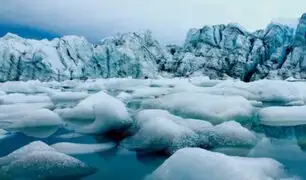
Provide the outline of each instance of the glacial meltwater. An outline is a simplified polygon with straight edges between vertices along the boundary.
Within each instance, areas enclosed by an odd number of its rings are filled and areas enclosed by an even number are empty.
[[[213,179],[220,180],[233,179],[237,180],[288,179],[306,179],[304,167],[306,163],[306,111],[304,90],[306,86],[298,82],[272,81],[265,80],[249,83],[238,82],[230,80],[212,83],[206,79],[180,79],[141,80],[129,79],[102,79],[83,81],[72,81],[43,83],[39,82],[9,82],[1,84],[0,107],[0,180],[25,179],[61,179],[65,178],[91,180],[101,179],[118,180],[132,179],[137,180],[148,179],[161,180],[200,180]]]

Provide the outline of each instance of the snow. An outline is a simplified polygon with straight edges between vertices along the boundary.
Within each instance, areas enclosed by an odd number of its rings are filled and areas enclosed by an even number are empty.
[[[213,95],[201,93],[195,93],[185,92],[183,93],[176,93],[170,94],[160,97],[156,99],[148,100],[144,100],[142,103],[142,108],[148,108],[163,109],[168,110],[174,114],[187,118],[191,118],[200,119],[206,120],[214,124],[218,124],[226,121],[235,120],[241,122],[245,122],[250,121],[253,112],[253,108],[250,102],[243,98],[238,96],[223,96]]]
[[[286,178],[284,166],[278,162],[272,159],[264,158],[248,158],[229,156],[220,153],[212,152],[203,149],[195,148],[186,148],[178,151],[168,159],[150,175],[147,179],[154,180],[168,180],[172,179],[179,180],[203,180],[207,179],[222,180],[235,179],[246,180],[250,180],[277,179]]]
[[[83,100],[73,108],[66,111],[63,111],[59,114],[66,120],[73,123],[80,124],[79,120],[80,121],[85,121],[84,125],[76,128],[76,132],[95,134],[102,133],[106,133],[113,130],[118,130],[123,128],[127,128],[131,125],[132,121],[124,103],[117,99],[101,91],[97,93],[90,96]]]
[[[0,179],[41,179],[56,178],[67,177],[65,178],[74,177],[82,177],[90,175],[96,172],[96,169],[93,168],[78,160],[74,158],[64,154],[56,151],[56,150],[44,143],[39,141],[36,141],[25,146],[0,159]]]
[[[262,124],[272,126],[293,126],[306,124],[306,106],[294,106],[290,107],[269,107],[259,110],[258,115],[259,122]]]
[[[12,112],[13,113],[2,114],[0,117],[0,127],[1,127],[6,130],[10,131],[14,131],[21,132],[29,136],[40,138],[45,138],[50,136],[56,132],[59,127],[63,125],[63,122],[59,115],[47,109],[27,109],[26,111]]]
[[[66,154],[73,155],[86,154],[104,152],[102,151],[107,151],[115,147],[116,145],[115,143],[111,143],[95,144],[82,144],[65,142],[62,142],[51,145],[51,146],[59,152]]]

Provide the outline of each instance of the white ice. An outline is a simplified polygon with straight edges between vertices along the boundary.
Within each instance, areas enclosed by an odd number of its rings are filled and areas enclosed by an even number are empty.
[[[248,122],[252,116],[253,110],[252,104],[249,101],[242,97],[236,96],[224,96],[214,95],[202,93],[197,93],[185,92],[183,93],[175,93],[166,95],[156,99],[144,100],[142,103],[142,108],[146,109],[150,108],[159,109],[164,109],[169,111],[175,114],[186,118],[190,118],[201,119],[206,120],[214,124],[218,124],[224,122],[233,120],[241,122]]]
[[[62,142],[51,145],[51,147],[52,147],[58,151],[65,154],[73,155],[86,154],[102,152],[107,151],[115,147],[116,145],[115,143],[111,143],[93,144],[82,144],[66,142]]]
[[[306,124],[306,106],[293,106],[289,107],[269,107],[259,110],[258,115],[259,122],[262,124],[272,126],[293,126]]]
[[[84,163],[74,158],[64,154],[56,151],[55,149],[40,141],[37,141],[24,146],[17,150],[4,157],[0,158],[0,179],[33,179],[64,178],[62,177],[69,178],[78,177],[78,178],[90,175],[96,172],[96,169],[91,167]]]
[[[51,111],[47,109],[28,109],[24,111],[19,111],[0,115],[0,127],[1,127],[6,130],[10,131],[14,131],[21,132],[29,136],[40,138],[45,138],[50,136],[55,133],[58,129],[58,128],[64,124],[60,116],[54,112]]]
[[[168,159],[147,178],[149,180],[196,180],[226,180],[230,179],[249,180],[261,180],[280,179],[286,177],[283,165],[276,161],[272,159],[264,158],[248,158],[229,156],[220,153],[212,152],[203,149],[195,148],[186,148],[178,151]]]
[[[83,126],[76,127],[76,132],[95,134],[100,133],[104,133],[108,132],[112,130],[116,130],[129,127],[131,125],[132,121],[126,107],[124,103],[117,99],[101,91],[88,97],[80,102],[77,106],[71,109],[64,110],[60,113],[62,117],[70,122],[78,124],[83,124]]]

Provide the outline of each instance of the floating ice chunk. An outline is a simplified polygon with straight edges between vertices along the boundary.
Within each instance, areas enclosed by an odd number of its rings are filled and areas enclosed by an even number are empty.
[[[28,95],[16,93],[12,93],[14,94],[3,95],[5,96],[0,96],[0,104],[8,104],[25,103],[52,103],[50,98],[46,95],[41,95],[43,94],[37,95]]]
[[[8,155],[4,157],[0,158],[0,167],[9,164],[9,163],[14,161],[23,156],[32,152],[39,151],[55,151],[55,149],[40,141],[35,141],[31,143],[22,147],[21,148],[14,151]]]
[[[173,119],[173,121],[182,126],[187,127],[192,130],[198,134],[202,134],[203,132],[207,133],[207,129],[211,130],[213,127],[213,126],[210,122],[202,120],[194,119],[189,119],[175,118],[177,119]]]
[[[19,103],[15,104],[12,104],[0,105],[0,113],[11,113],[17,111],[27,111],[31,110],[44,108],[49,109],[51,110],[55,108],[53,104],[54,103]]]
[[[95,144],[80,144],[65,142],[60,142],[62,143],[57,143],[52,145],[51,147],[62,153],[72,155],[83,154],[87,154],[100,152],[107,151],[115,147],[116,145],[115,143],[111,143]]]
[[[63,125],[63,122],[59,115],[47,109],[32,109],[34,110],[17,112],[16,113],[4,114],[0,116],[0,127],[1,127],[6,130],[10,131],[14,131],[21,132],[29,136],[40,138],[44,138],[48,137],[56,132],[61,125]]]
[[[48,87],[43,86],[41,82],[37,81],[26,81],[28,82],[20,81],[7,81],[7,82],[0,84],[0,90],[1,90],[7,93],[23,93],[27,94],[44,93],[50,93],[54,91],[55,91]]]
[[[178,117],[170,114],[169,112],[161,110],[145,110],[138,112],[135,118],[138,129],[135,135],[129,137],[122,141],[122,145],[130,150],[134,150],[144,152],[157,152],[162,151],[170,154],[183,147],[196,146],[198,139],[198,135],[188,128],[180,125],[175,122],[174,123],[174,119],[181,119]]]
[[[134,89],[132,93],[131,92],[132,98],[145,98],[154,97],[158,97],[162,95],[168,94],[170,93],[170,89],[168,88],[148,87],[144,87],[146,88],[138,88]]]
[[[156,170],[146,179],[150,180],[187,180],[205,180],[209,179],[214,180],[226,180],[230,179],[249,180],[260,180],[277,179],[286,178],[285,170],[283,165],[276,161],[272,159],[264,158],[248,158],[229,156],[220,153],[212,152],[203,149],[195,148],[186,148],[178,151],[168,159]]]
[[[65,110],[60,113],[62,117],[66,120],[68,120],[73,123],[81,124],[83,120],[84,125],[77,128],[76,131],[83,133],[97,134],[100,133],[106,133],[113,130],[117,130],[127,128],[131,125],[132,121],[126,108],[124,103],[117,99],[103,92],[99,92],[90,96],[83,100],[75,107],[71,109]]]
[[[214,124],[218,124],[226,121],[235,120],[241,122],[249,121],[252,116],[253,111],[253,107],[249,101],[242,97],[234,96],[233,97],[227,96],[222,96],[200,93],[192,93],[186,92],[184,93],[175,93],[166,95],[162,97],[156,99],[144,100],[142,103],[142,108],[146,109],[150,108],[161,109],[165,109],[176,115],[188,118],[203,119],[207,120]]]
[[[124,102],[127,102],[133,99],[133,96],[130,94],[125,92],[121,92],[115,97],[118,99]]]
[[[76,133],[74,132],[70,132],[72,133],[62,134],[55,137],[58,139],[68,139],[79,138],[85,136],[82,134]]]
[[[70,102],[75,102],[85,99],[88,95],[88,93],[86,92],[54,92],[56,93],[51,93],[49,96],[53,102],[57,103]]]
[[[260,123],[264,125],[275,126],[293,126],[306,124],[306,106],[293,106],[291,107],[269,107],[261,109],[258,113],[258,118]]]
[[[229,81],[226,81],[206,90],[207,93],[222,95],[231,95],[229,96],[237,95],[245,97],[246,99],[260,101],[267,103],[272,103],[285,104],[293,102],[300,102],[304,100],[303,93],[300,87],[293,83],[285,81],[269,80],[260,80],[253,82],[249,83],[245,83],[237,81],[233,82]]]
[[[58,152],[53,148],[42,142],[37,141],[29,144],[23,147],[0,159],[0,179],[45,179],[70,178],[79,178],[87,176],[95,173],[96,169],[91,167],[80,161],[74,158],[59,152]]]
[[[232,121],[228,122],[225,122],[221,124],[215,126],[213,131],[210,135],[209,139],[212,147],[216,148],[221,147],[231,147],[240,148],[240,147],[244,148],[249,148],[249,149],[255,146],[257,142],[257,138],[256,138],[255,134],[246,128],[242,127],[239,123]]]

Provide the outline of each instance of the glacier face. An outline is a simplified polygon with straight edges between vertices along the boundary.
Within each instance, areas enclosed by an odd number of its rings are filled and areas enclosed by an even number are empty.
[[[306,13],[301,18],[296,30],[287,26],[275,23],[270,24],[265,30],[258,30],[252,34],[237,24],[206,26],[200,29],[192,29],[188,32],[185,42],[182,46],[176,45],[170,45],[164,46],[152,37],[151,32],[119,34],[113,37],[106,38],[97,44],[91,44],[84,37],[67,36],[50,41],[25,39],[13,34],[8,34],[0,39],[0,81],[32,80],[37,79],[42,81],[96,78],[126,77],[141,78],[156,78],[162,76],[191,76],[195,74],[203,74],[213,78],[224,78],[228,77],[238,78],[244,81],[250,81],[264,78],[275,79],[285,79],[289,77],[300,78],[306,78]]]

